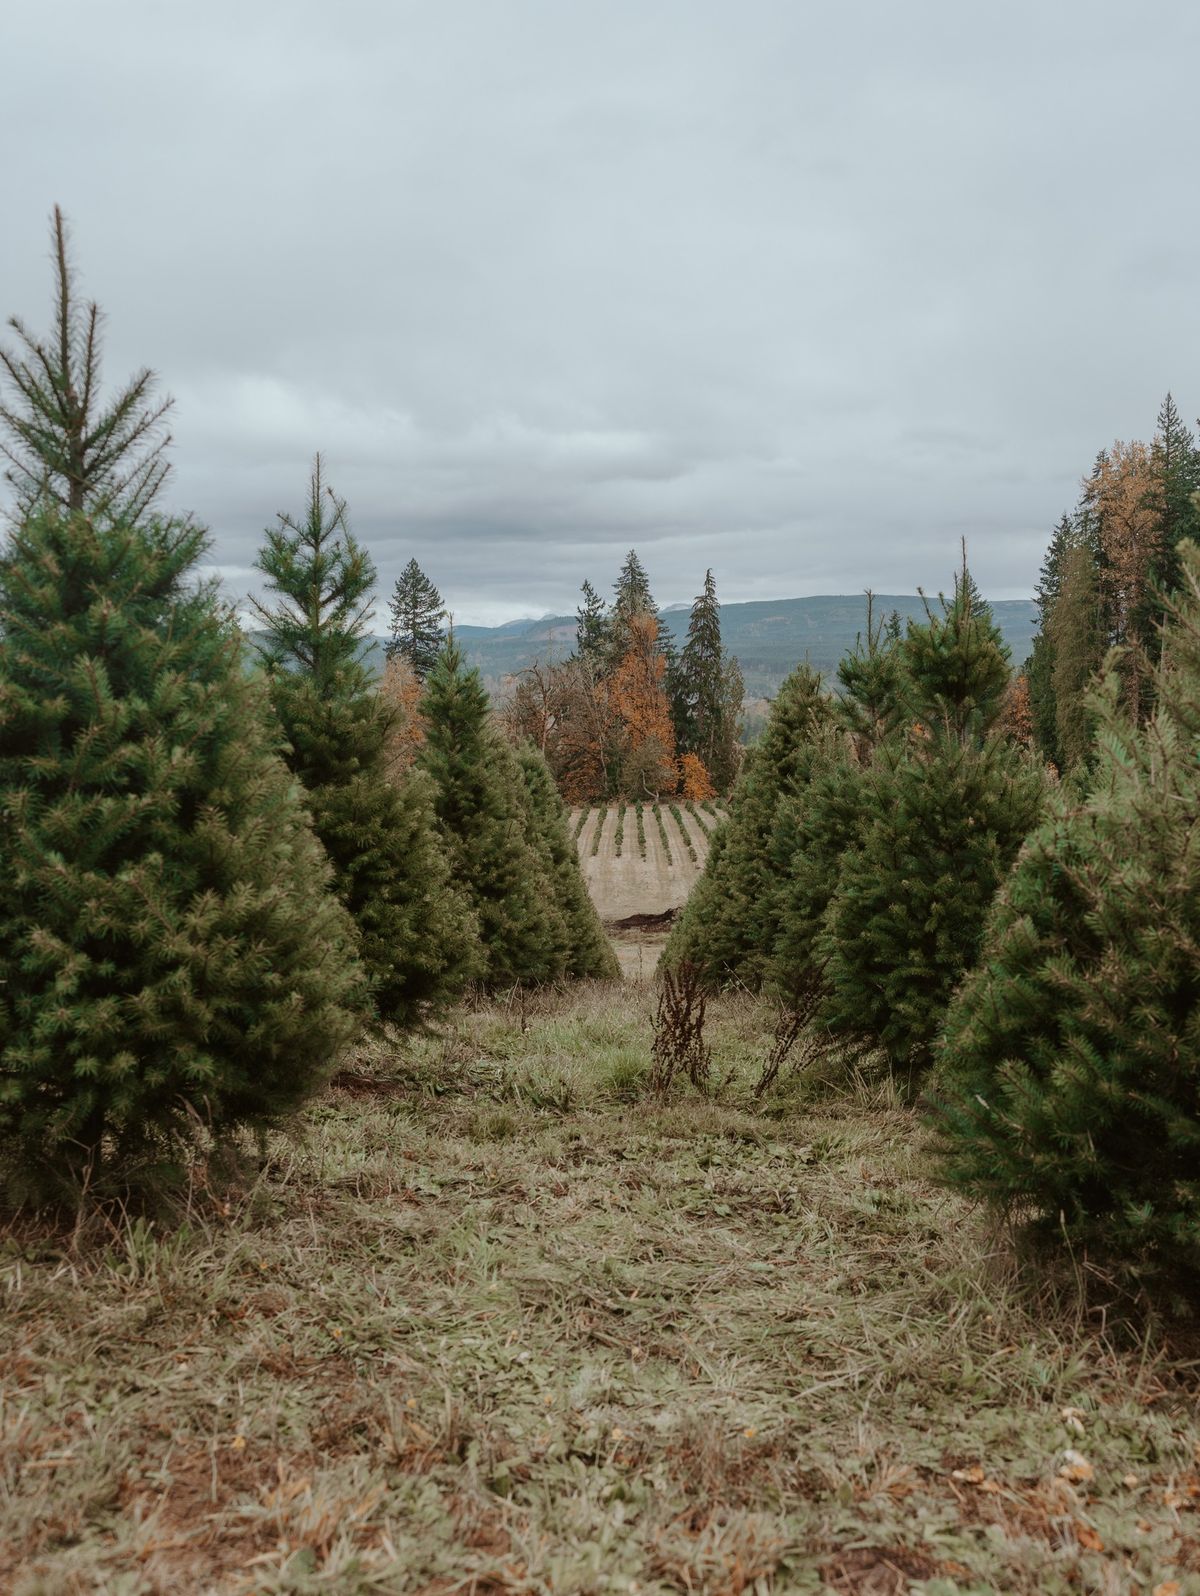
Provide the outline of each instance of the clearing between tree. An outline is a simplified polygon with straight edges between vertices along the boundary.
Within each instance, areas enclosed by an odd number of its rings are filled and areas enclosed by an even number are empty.
[[[183,1224],[91,1219],[79,1235],[10,1225],[0,1255],[5,1356],[0,1371],[0,1588],[21,1595],[107,1591],[137,1596],[376,1592],[492,1596],[750,1596],[750,1592],[1046,1596],[1200,1590],[1200,1442],[1193,1363],[1183,1353],[1121,1343],[1045,1284],[1016,1275],[1008,1246],[979,1211],[932,1185],[914,1117],[851,1081],[791,1080],[760,1104],[749,1092],[769,1044],[770,1012],[744,997],[712,1004],[713,1094],[660,1101],[645,1092],[653,993],[627,982],[460,1010],[444,1032],[364,1054],[305,1115],[300,1139],[271,1138],[260,1174],[239,1193],[194,1191]]]
[[[571,811],[570,822],[590,896],[613,941],[624,974],[631,979],[650,978],[665,940],[670,916],[684,905],[707,860],[710,834],[723,817],[724,809],[715,802],[703,804],[668,801],[658,804],[647,803],[640,806],[621,802]]]

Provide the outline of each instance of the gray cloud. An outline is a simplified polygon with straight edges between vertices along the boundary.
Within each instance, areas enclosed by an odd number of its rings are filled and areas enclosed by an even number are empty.
[[[212,526],[215,561],[235,591],[247,589],[260,528],[302,496],[309,457],[319,447],[387,586],[414,553],[463,619],[494,619],[571,605],[582,576],[608,583],[625,548],[637,544],[664,603],[690,598],[711,563],[724,598],[944,585],[965,534],[982,587],[998,597],[1030,592],[1047,534],[1097,449],[1115,436],[1146,436],[1168,386],[1190,416],[1200,405],[1200,223],[1193,203],[1199,15],[1190,3],[1018,2],[986,11],[954,0],[737,0],[343,0],[342,5],[62,1],[7,9],[0,30],[8,70],[0,123],[7,161],[0,259],[4,306],[41,326],[49,304],[45,219],[55,200],[72,216],[84,285],[109,311],[109,375],[150,362],[177,398],[174,498]]]

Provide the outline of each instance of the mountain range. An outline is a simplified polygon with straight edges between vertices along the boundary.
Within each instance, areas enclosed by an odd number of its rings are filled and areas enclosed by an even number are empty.
[[[723,645],[740,661],[749,697],[771,697],[791,669],[804,659],[825,675],[832,675],[840,658],[867,629],[867,602],[865,595],[820,595],[788,599],[721,604]],[[567,658],[575,645],[575,616],[550,616],[520,619],[494,627],[456,625],[455,635],[469,664],[477,665],[493,693],[508,678],[536,661]],[[1017,667],[1027,659],[1038,623],[1036,604],[1032,599],[993,601],[990,607]],[[917,595],[874,595],[874,616],[886,617],[896,610],[902,620],[924,617],[924,601]],[[681,604],[661,611],[660,622],[681,647],[687,635],[689,607]],[[376,663],[382,664],[382,643]]]

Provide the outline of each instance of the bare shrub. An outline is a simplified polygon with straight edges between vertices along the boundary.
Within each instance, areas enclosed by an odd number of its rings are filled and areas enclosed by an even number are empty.
[[[703,1039],[707,1000],[698,966],[689,961],[683,961],[674,969],[661,969],[658,1002],[655,1018],[650,1087],[660,1093],[668,1090],[677,1074],[685,1073],[695,1087],[702,1088],[708,1083],[711,1069],[711,1054]]]

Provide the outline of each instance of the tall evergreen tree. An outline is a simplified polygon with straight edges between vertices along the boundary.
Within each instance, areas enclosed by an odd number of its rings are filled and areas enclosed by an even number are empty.
[[[0,566],[0,1138],[19,1193],[65,1192],[89,1178],[93,1189],[130,1183],[143,1161],[169,1155],[201,1120],[219,1134],[237,1125],[264,1126],[293,1108],[324,1079],[358,1024],[361,979],[353,924],[326,888],[328,867],[276,745],[278,734],[258,682],[246,673],[237,626],[193,575],[207,543],[199,527],[146,517],[88,516],[43,501],[18,524]]]
[[[427,735],[418,761],[433,780],[435,808],[455,882],[468,894],[479,923],[484,962],[482,977],[490,986],[550,980],[566,972],[570,939],[556,890],[529,835],[523,783],[517,760],[491,726],[487,694],[477,669],[465,667],[459,646],[448,640],[427,680],[422,709]]]
[[[630,549],[614,585],[614,597],[609,611],[608,624],[609,664],[613,667],[624,658],[630,646],[632,624],[640,617],[649,617],[657,621],[657,608],[650,589],[648,576],[635,550]]]
[[[606,605],[589,580],[585,580],[581,587],[582,600],[576,612],[576,657],[589,661],[601,661],[608,651],[608,623]]]
[[[324,483],[319,455],[311,475],[307,511],[301,520],[282,513],[258,560],[274,602],[252,601],[265,632],[262,647],[273,703],[288,739],[290,766],[307,790],[316,830],[333,863],[335,888],[359,927],[361,952],[379,1019],[403,1026],[418,1024],[460,992],[477,967],[476,929],[463,893],[454,890],[436,831],[431,792],[424,781],[392,782],[388,774],[389,709],[376,691],[361,658],[375,572],[373,562],[349,530],[345,504]]]
[[[53,255],[55,274],[54,329],[47,339],[36,338],[17,317],[8,321],[20,344],[19,353],[0,348],[0,378],[9,393],[0,392],[0,452],[7,461],[6,477],[16,492],[19,516],[39,504],[53,505],[67,512],[117,515],[132,524],[148,511],[170,470],[163,453],[170,441],[163,428],[172,400],[154,400],[155,375],[147,369],[139,372],[114,396],[103,403],[100,367],[102,316],[96,303],[78,303],[64,217],[57,206],[53,214]]]
[[[688,636],[681,655],[680,666],[685,707],[685,735],[681,742],[681,751],[698,754],[718,791],[728,792],[737,770],[739,722],[744,691],[740,668],[722,647],[720,612],[712,570],[706,572],[703,592],[694,600],[689,621]]]
[[[390,635],[384,647],[388,660],[399,657],[407,661],[422,682],[433,668],[445,638],[445,608],[439,591],[426,577],[416,560],[412,557],[396,581],[390,604]]]
[[[1093,702],[1098,729],[1090,790],[1081,798],[1066,787],[1054,794],[1048,818],[1024,848],[991,913],[981,958],[949,1010],[936,1080],[946,1179],[1008,1215],[1038,1222],[1050,1237],[1118,1259],[1141,1273],[1177,1269],[1200,1281],[1200,896],[1200,763],[1200,549],[1181,547],[1181,599],[1170,621],[1155,675],[1150,722],[1137,727],[1112,672]]]
[[[1052,692],[1055,709],[1055,745],[1063,772],[1081,763],[1091,746],[1090,716],[1086,703],[1092,679],[1101,662],[1100,607],[1094,559],[1088,547],[1081,543],[1067,552],[1063,564],[1060,589],[1048,624],[1048,636],[1053,652]]]
[[[1200,487],[1200,445],[1191,429],[1184,421],[1172,396],[1168,392],[1159,410],[1151,455],[1152,501],[1160,526],[1160,552],[1151,575],[1157,594],[1170,594],[1180,585],[1179,549],[1184,540],[1194,540],[1200,533],[1200,507],[1195,499]]]

